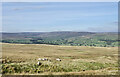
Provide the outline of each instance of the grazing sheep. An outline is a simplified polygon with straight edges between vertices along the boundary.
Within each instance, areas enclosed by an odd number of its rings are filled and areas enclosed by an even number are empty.
[[[43,57],[42,61],[46,61],[48,59],[44,58]]]
[[[38,61],[37,65],[41,65],[42,63]]]
[[[46,59],[42,58],[42,62],[43,61]]]
[[[60,61],[62,60],[58,58],[55,60]]]
[[[46,58],[38,58],[38,61],[48,61],[48,59]]]
[[[38,57],[38,61],[41,61],[43,59],[39,58]]]

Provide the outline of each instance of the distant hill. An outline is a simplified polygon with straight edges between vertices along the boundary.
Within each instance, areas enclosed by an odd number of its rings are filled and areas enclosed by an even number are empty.
[[[47,38],[45,37],[50,38],[54,38],[52,37],[57,38],[64,38],[73,37],[85,35],[94,34],[96,33],[88,32],[75,32],[65,31],[61,31],[59,32],[28,32],[14,33],[2,33],[2,38],[5,39],[22,39],[34,37],[43,37]]]
[[[45,44],[60,45],[67,45],[82,46],[99,46],[103,47],[110,46],[118,46],[118,33],[116,32],[80,32],[64,31],[59,31],[57,32],[29,32],[13,33],[2,33],[2,40],[0,41],[7,43],[17,43],[32,44]]]

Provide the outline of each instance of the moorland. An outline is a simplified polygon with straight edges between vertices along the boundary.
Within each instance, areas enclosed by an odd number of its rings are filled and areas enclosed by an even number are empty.
[[[28,32],[30,33],[3,33],[3,39],[1,40],[2,50],[2,73],[5,74],[12,74],[16,75],[25,74],[34,75],[32,74],[45,75],[71,75],[117,75],[118,73],[118,34],[113,32],[109,33],[105,33],[83,32],[58,32],[32,33]],[[40,61],[42,65],[38,65],[37,66],[38,58],[46,58],[50,61]],[[56,61],[56,57],[61,59],[61,61]]]

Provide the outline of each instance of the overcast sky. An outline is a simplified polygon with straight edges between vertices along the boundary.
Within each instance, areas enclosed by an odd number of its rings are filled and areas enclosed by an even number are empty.
[[[3,31],[6,32],[42,32],[61,31],[80,31],[105,32],[116,32],[118,29],[118,3],[116,2],[77,2],[36,2],[38,3],[32,2],[26,2],[22,3],[18,2],[14,3],[13,2],[9,3],[3,3],[2,7],[3,19]]]

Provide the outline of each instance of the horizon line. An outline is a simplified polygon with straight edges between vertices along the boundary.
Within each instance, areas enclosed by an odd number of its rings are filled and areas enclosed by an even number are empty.
[[[26,32],[22,31],[24,32],[0,32],[1,33],[45,33],[58,32],[86,32],[99,33],[108,33],[110,32],[105,32],[93,31],[48,31],[50,32],[44,31],[41,32],[37,31],[24,31]],[[109,31],[112,32],[119,33],[119,31]]]

